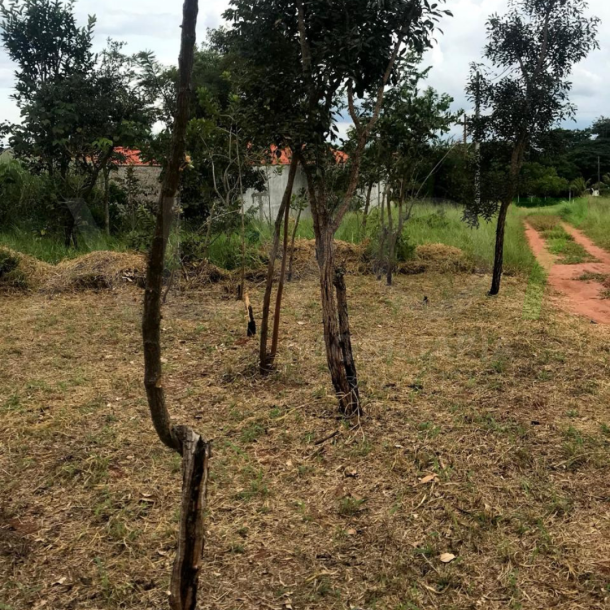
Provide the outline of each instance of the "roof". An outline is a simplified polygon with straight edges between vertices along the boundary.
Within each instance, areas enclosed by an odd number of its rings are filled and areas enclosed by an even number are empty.
[[[292,157],[292,151],[288,148],[283,149],[278,153],[279,148],[275,145],[270,145],[271,157],[271,164],[275,166],[279,165],[284,166],[290,165]],[[349,160],[349,155],[342,151],[337,150],[333,150],[334,155],[337,163],[345,163]],[[262,164],[266,165],[268,161],[263,160]]]
[[[156,161],[146,162],[141,159],[141,151],[136,149],[130,149],[121,147],[117,147],[114,152],[123,158],[117,160],[117,165],[122,166],[134,166],[138,167],[143,166],[160,166]]]

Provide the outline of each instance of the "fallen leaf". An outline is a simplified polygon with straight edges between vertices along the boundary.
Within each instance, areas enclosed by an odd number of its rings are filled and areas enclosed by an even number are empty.
[[[432,474],[426,476],[419,480],[419,484],[427,484],[432,482],[436,482],[438,479],[438,475],[436,474]]]
[[[456,559],[456,556],[450,553],[445,553],[440,555],[440,561],[444,563],[449,563]]]

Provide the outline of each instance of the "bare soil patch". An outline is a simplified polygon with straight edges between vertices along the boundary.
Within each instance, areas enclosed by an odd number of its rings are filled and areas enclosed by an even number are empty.
[[[201,585],[202,607],[218,610],[268,608],[280,610],[411,609],[607,609],[610,592],[610,484],[607,468],[610,451],[610,405],[608,329],[546,307],[537,321],[524,317],[525,282],[508,277],[499,299],[486,298],[487,276],[426,273],[399,277],[391,289],[367,275],[348,278],[354,340],[367,416],[357,428],[338,421],[325,362],[317,281],[308,279],[288,286],[278,373],[262,380],[256,373],[257,344],[246,339],[243,305],[225,298],[223,287],[170,295],[163,326],[169,406],[176,417],[214,439],[207,542]],[[161,446],[150,424],[142,383],[139,290],[3,296],[0,311],[0,604],[9,609],[148,610],[163,608],[176,537],[181,462]],[[262,292],[253,288],[250,296],[259,311]]]
[[[549,285],[558,293],[557,303],[566,310],[600,324],[610,324],[610,302],[606,295],[604,286],[596,280],[583,281],[583,277],[604,276],[610,275],[610,254],[597,246],[581,232],[565,223],[560,223],[564,230],[572,237],[574,241],[588,253],[594,262],[588,262],[577,264],[562,264],[559,257],[550,253],[543,235],[526,221],[526,234],[531,248],[539,263],[547,272]]]

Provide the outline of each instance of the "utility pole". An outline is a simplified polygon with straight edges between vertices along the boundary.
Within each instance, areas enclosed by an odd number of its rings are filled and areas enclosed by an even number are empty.
[[[476,108],[475,113],[476,117],[475,130],[473,130],[473,136],[475,143],[475,200],[477,209],[480,209],[481,197],[481,144],[479,140],[479,123],[481,116],[481,102],[480,81],[481,77],[480,72],[477,72],[476,99]]]
[[[468,120],[466,112],[464,112],[463,125],[464,129],[463,136],[463,141],[464,149],[466,150],[468,142]]]

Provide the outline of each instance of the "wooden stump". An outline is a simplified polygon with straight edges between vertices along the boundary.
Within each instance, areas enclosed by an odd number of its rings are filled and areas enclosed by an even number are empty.
[[[209,468],[210,446],[192,429],[184,427],[177,430],[183,441],[183,481],[180,529],[177,553],[173,568],[170,589],[170,610],[196,610],[198,582],[205,537],[204,520],[204,513],[206,505],[207,485]]]

